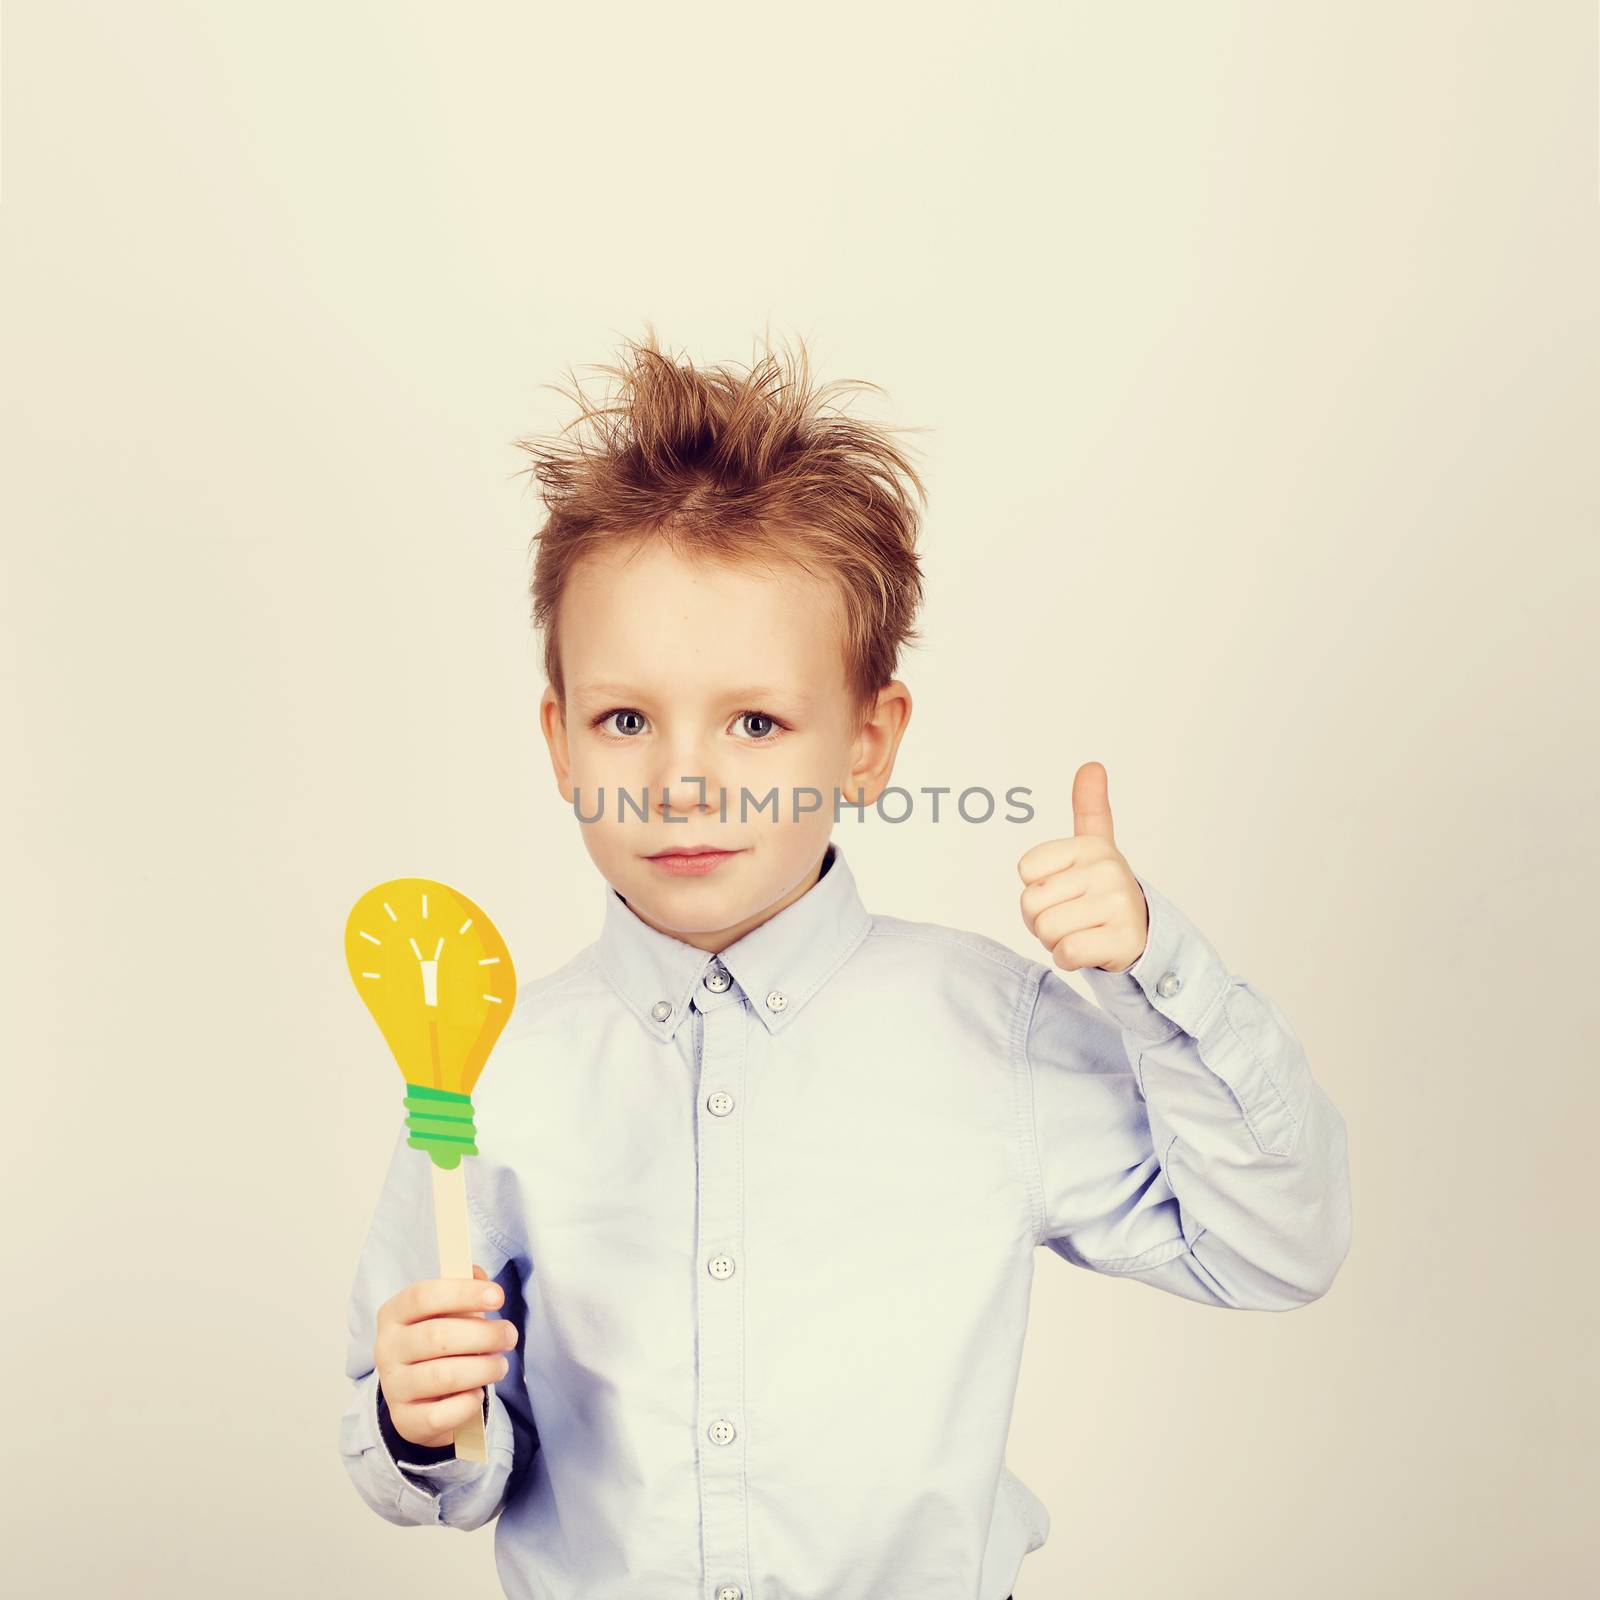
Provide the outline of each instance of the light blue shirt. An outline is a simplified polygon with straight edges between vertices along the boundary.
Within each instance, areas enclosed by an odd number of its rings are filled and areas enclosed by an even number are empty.
[[[476,1528],[497,1515],[497,1570],[515,1600],[1003,1600],[1050,1528],[1047,1509],[1004,1461],[1037,1249],[1213,1307],[1289,1311],[1323,1295],[1349,1249],[1351,1213],[1345,1128],[1276,1004],[1228,968],[1198,929],[1142,877],[1151,917],[1146,951],[1126,974],[1086,970],[1093,1006],[1054,970],[978,933],[867,912],[837,841],[822,877],[804,896],[715,956],[649,928],[608,885],[601,936],[558,971],[524,986],[474,1097],[480,1154],[465,1161],[474,1258],[500,1283],[520,1332],[507,1375],[490,1392],[487,1463],[396,1464],[379,1433],[372,1356],[377,1308],[406,1284],[438,1275],[429,1156],[398,1137],[349,1303],[350,1406],[341,1423],[341,1454],[363,1500],[388,1521]]]

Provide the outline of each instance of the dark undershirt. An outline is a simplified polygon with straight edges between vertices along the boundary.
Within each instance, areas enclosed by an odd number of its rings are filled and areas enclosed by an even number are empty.
[[[453,1445],[438,1447],[424,1447],[405,1440],[395,1432],[384,1394],[380,1384],[377,1397],[377,1413],[382,1440],[392,1458],[401,1466],[430,1465],[457,1459]],[[483,1407],[485,1423],[488,1419],[489,1406],[486,1394]]]

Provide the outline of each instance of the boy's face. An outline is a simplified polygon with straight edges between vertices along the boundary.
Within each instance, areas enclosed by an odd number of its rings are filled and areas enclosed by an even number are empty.
[[[787,564],[734,566],[678,556],[657,539],[583,558],[571,573],[560,604],[559,631],[566,706],[547,687],[539,711],[561,794],[586,818],[580,833],[599,871],[647,924],[702,949],[718,951],[801,896],[814,882],[833,824],[833,789],[871,806],[887,784],[910,709],[910,694],[898,679],[885,686],[864,725],[858,728],[846,687],[841,601],[833,585]],[[723,852],[704,870],[674,869],[659,853],[708,846]]]

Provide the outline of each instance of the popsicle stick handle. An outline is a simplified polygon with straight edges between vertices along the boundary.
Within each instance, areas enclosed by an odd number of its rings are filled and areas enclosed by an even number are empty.
[[[465,1157],[454,1169],[445,1169],[430,1161],[433,1172],[436,1228],[441,1277],[473,1279],[473,1268],[465,1187]],[[484,1419],[481,1411],[453,1431],[452,1440],[457,1460],[481,1462],[487,1460]],[[470,1313],[483,1318],[486,1312]]]

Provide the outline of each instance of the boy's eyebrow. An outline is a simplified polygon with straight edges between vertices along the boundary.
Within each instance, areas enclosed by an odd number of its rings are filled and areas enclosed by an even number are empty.
[[[611,696],[622,697],[637,694],[637,690],[626,684],[600,683],[581,683],[573,685],[571,691],[574,695]]]
[[[755,702],[765,699],[781,700],[805,706],[812,704],[812,696],[795,689],[764,685],[752,685],[726,690],[728,697]],[[633,685],[602,682],[574,685],[572,692],[575,697],[647,698],[651,692]]]

